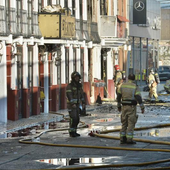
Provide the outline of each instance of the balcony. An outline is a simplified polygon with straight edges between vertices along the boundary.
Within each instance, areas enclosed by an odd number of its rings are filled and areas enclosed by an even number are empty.
[[[91,39],[93,42],[94,43],[100,43],[101,42],[98,32],[98,24],[94,22],[88,22],[87,25],[88,25],[88,29],[89,35]]]
[[[0,35],[8,35],[9,31],[7,27],[6,16],[5,11],[5,7],[1,6],[0,7]]]
[[[100,37],[115,37],[116,35],[116,31],[115,33],[116,27],[116,17],[114,16],[101,15],[100,18]]]

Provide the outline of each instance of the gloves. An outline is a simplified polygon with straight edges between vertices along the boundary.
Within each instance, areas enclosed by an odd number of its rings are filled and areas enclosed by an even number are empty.
[[[144,109],[145,108],[141,109],[141,113],[143,114],[144,113]]]
[[[145,109],[144,105],[143,104],[142,102],[140,105],[142,115],[144,113]]]
[[[118,111],[121,112],[121,107],[118,107]]]

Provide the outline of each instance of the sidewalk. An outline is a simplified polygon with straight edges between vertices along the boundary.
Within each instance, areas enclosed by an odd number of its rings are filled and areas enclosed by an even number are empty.
[[[62,120],[64,116],[65,117],[68,117],[68,113],[67,109],[63,110],[59,110],[55,113],[46,113],[48,114],[42,113],[39,115],[32,116],[28,118],[23,118],[19,120],[15,121],[10,121],[9,119],[7,124],[5,124],[0,122],[0,138],[6,138],[8,133],[11,133],[20,130],[28,128],[35,126],[41,125],[46,123],[48,124],[52,122],[58,122]],[[89,112],[95,110],[93,109],[98,109],[102,107],[106,107],[106,105],[104,104],[99,106],[96,104],[94,105],[87,105],[86,108],[86,112]]]
[[[60,110],[55,113],[46,113],[48,114],[42,113],[39,115],[32,116],[28,118],[23,118],[19,120],[15,121],[10,121],[9,119],[7,124],[5,124],[0,122],[0,138],[6,138],[8,133],[14,132],[19,130],[24,129],[35,126],[40,125],[46,123],[54,122],[58,122],[62,120],[64,114],[64,117],[66,117],[68,116],[68,112],[66,108],[65,110]],[[97,104],[91,105],[87,105],[86,108],[86,112],[89,112],[94,110],[95,109],[99,109],[102,107],[106,107],[106,106],[111,103],[107,102],[109,103],[103,104],[99,106]],[[147,84],[142,84],[144,85],[140,85],[140,88],[143,100],[144,99],[146,99],[148,95],[148,92],[144,92],[143,89],[146,85]],[[158,93],[163,90],[163,84],[159,84],[158,87]],[[60,114],[55,114],[58,113]]]

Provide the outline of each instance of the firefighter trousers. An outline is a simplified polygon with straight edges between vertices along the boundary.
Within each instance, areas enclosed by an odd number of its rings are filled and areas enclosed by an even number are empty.
[[[69,132],[76,132],[77,128],[78,125],[80,120],[79,114],[80,110],[78,105],[76,108],[72,108],[69,112],[70,120],[69,125],[70,127]]]
[[[121,118],[122,128],[120,131],[120,140],[124,139],[122,138],[126,136],[128,142],[129,140],[129,142],[132,141],[133,137],[133,134],[136,122],[137,122],[138,116],[137,114],[136,116],[136,109],[137,109],[136,105],[123,105],[122,110]]]
[[[149,96],[151,98],[154,96],[156,100],[158,98],[157,91],[157,86],[155,87],[150,87]]]

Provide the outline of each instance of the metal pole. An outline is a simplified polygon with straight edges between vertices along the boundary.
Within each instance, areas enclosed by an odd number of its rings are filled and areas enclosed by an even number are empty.
[[[142,85],[142,40],[141,42],[142,38],[140,36],[140,85]]]
[[[157,40],[157,66],[156,66],[158,70],[159,68],[159,52],[160,54],[159,49],[159,40]]]
[[[148,42],[148,37],[147,40],[147,47],[146,60],[146,77],[148,77],[148,57],[149,53],[148,55],[149,51]]]
[[[132,47],[133,45],[132,49],[133,47],[133,58],[132,56],[133,60],[133,75],[134,73],[134,64],[135,66],[134,57],[134,47],[135,49],[134,40],[134,36],[133,38],[133,42]]]
[[[155,70],[155,65],[156,67],[155,63],[156,59],[155,61],[155,41],[153,39],[153,66]]]

